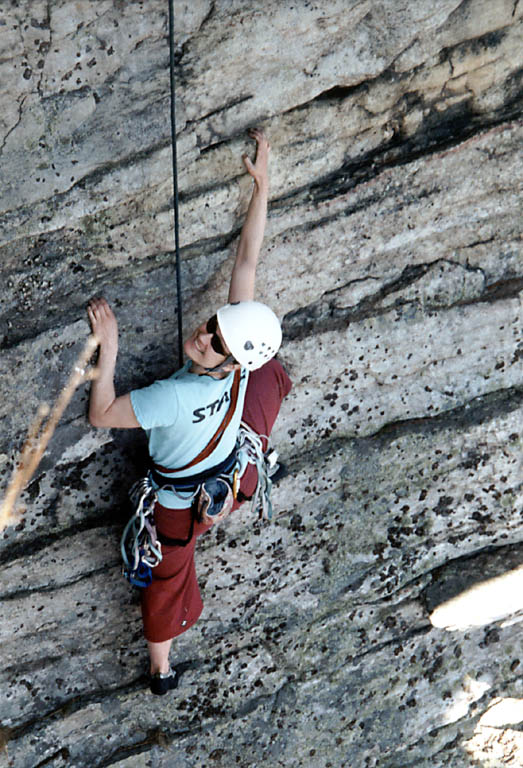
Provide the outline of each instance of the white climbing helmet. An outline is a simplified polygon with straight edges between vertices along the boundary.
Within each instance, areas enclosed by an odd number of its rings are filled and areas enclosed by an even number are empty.
[[[217,318],[223,338],[232,355],[239,363],[250,371],[256,370],[276,355],[282,340],[282,334],[280,322],[274,313],[267,305],[254,301],[243,301],[225,305],[217,311]]]

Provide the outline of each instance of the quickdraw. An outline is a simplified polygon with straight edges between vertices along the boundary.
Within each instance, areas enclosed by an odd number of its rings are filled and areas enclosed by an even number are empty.
[[[156,492],[153,488],[148,477],[139,480],[130,488],[129,495],[135,511],[123,531],[121,542],[121,551],[123,562],[122,572],[126,579],[133,585],[140,587],[147,587],[152,582],[152,569],[160,563],[162,559],[161,545],[158,538],[153,518],[154,507],[157,499]]]
[[[273,509],[271,500],[272,482],[271,477],[279,467],[277,463],[278,454],[274,449],[264,454],[261,436],[251,429],[246,423],[242,421],[240,427],[238,435],[238,450],[244,454],[248,463],[256,466],[258,474],[258,481],[255,492],[252,498],[251,507],[252,511],[257,512],[260,519],[264,518],[270,521],[272,519]]]

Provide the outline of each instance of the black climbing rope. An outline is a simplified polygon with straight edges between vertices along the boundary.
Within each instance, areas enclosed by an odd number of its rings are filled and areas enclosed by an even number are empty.
[[[172,158],[173,183],[174,193],[173,197],[174,217],[175,251],[176,265],[177,304],[178,312],[178,359],[180,368],[183,363],[183,346],[182,313],[181,276],[179,246],[179,205],[178,190],[177,167],[177,154],[175,108],[175,67],[174,44],[174,0],[169,0],[169,36],[170,60],[171,114]]]

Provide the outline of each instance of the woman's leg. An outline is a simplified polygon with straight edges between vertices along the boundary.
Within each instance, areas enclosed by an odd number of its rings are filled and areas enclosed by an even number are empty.
[[[245,399],[242,420],[258,434],[262,437],[263,450],[267,450],[269,436],[280,409],[283,400],[292,389],[292,382],[279,361],[273,359],[259,369],[250,374]],[[240,494],[233,510],[239,507],[242,500],[250,499],[254,493],[258,482],[258,474],[255,465],[249,465],[246,470],[240,482]]]
[[[288,394],[292,387],[292,382],[280,362],[273,358],[261,368],[250,373],[246,393],[242,418],[259,435],[269,437],[283,400]],[[263,439],[264,450],[267,450],[267,439]]]
[[[166,674],[170,671],[169,656],[170,648],[172,643],[172,639],[157,643],[147,641],[150,659],[150,672],[151,676],[158,674]]]

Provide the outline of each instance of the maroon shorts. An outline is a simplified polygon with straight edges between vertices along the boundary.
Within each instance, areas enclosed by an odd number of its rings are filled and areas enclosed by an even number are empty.
[[[184,547],[162,546],[163,560],[153,571],[153,582],[142,591],[142,614],[145,638],[151,642],[162,642],[180,635],[194,624],[202,613],[203,605],[195,571],[194,554],[197,537],[210,527],[195,522],[192,540]],[[257,434],[269,436],[283,400],[292,387],[291,381],[278,360],[272,360],[261,368],[249,374],[242,418]],[[184,539],[189,536],[191,521],[191,509],[171,510],[157,503],[155,511],[155,523],[161,533],[171,538]],[[249,465],[240,483],[240,491],[249,498],[254,492],[257,482],[257,471],[253,465]],[[267,446],[267,440],[263,440],[265,450]],[[236,502],[233,510],[240,504]]]

